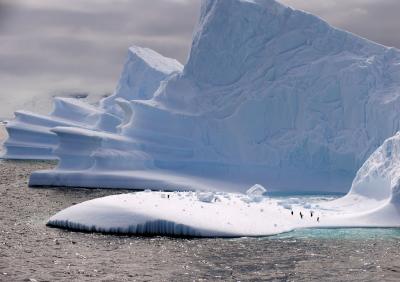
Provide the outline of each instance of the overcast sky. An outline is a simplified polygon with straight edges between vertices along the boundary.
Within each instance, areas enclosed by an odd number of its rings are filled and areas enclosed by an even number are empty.
[[[96,94],[106,94],[112,92],[118,79],[128,47],[133,44],[152,48],[164,55],[175,58],[184,63],[187,57],[191,41],[192,30],[197,20],[200,0],[0,0],[0,117],[9,116],[14,107],[24,106],[28,99],[67,92],[84,92]],[[400,0],[281,0],[293,7],[302,9],[318,15],[332,24],[386,45],[400,47],[400,22],[399,18]]]

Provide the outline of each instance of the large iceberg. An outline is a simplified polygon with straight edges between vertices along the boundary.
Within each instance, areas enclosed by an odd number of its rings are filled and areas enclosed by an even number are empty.
[[[135,64],[127,64],[122,75],[121,97],[107,99],[100,108],[105,114],[101,127],[57,125],[51,129],[53,155],[61,160],[56,170],[35,172],[29,181],[32,186],[40,185],[123,188],[180,189],[196,189],[242,191],[255,182],[275,190],[283,189],[344,191],[350,184],[356,172],[369,155],[387,138],[399,131],[400,81],[400,50],[383,46],[330,26],[321,19],[302,11],[295,10],[272,0],[203,0],[200,20],[195,30],[191,51],[187,63],[181,72],[178,63],[155,56],[162,62],[161,76],[140,72]],[[144,68],[160,64],[143,64]],[[10,138],[17,144],[20,137]],[[23,131],[24,136],[35,136]],[[47,136],[38,140],[42,143]],[[22,154],[29,155],[29,149]]]
[[[265,189],[258,185],[249,189],[249,195],[224,193],[162,192],[144,192],[105,197],[82,203],[64,210],[55,215],[49,221],[47,225],[81,231],[146,235],[156,235],[214,237],[263,236],[276,234],[302,228],[370,227],[400,227],[400,132],[383,143],[369,158],[358,172],[350,191],[345,197],[333,201],[317,198],[296,199],[292,198],[281,199],[261,197],[254,198],[254,191],[263,193]]]

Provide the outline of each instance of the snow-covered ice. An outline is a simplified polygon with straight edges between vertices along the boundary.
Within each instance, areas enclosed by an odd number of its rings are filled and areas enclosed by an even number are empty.
[[[291,222],[296,225],[302,223],[299,219],[291,216],[289,212],[278,205],[275,201],[269,200],[257,203],[249,202],[247,196],[236,194],[211,193],[169,192],[133,193],[107,197],[85,202],[62,211],[49,220],[49,225],[83,231],[91,231],[111,233],[123,233],[149,235],[192,236],[204,237],[215,236],[224,237],[247,236],[269,235],[291,230]],[[303,222],[312,223],[312,219],[308,219]]]
[[[121,94],[102,102],[102,107],[94,109],[88,121],[80,119],[84,125],[59,124],[38,128],[29,123],[21,124],[17,116],[15,128],[10,122],[10,139],[5,143],[10,156],[39,158],[40,154],[60,158],[58,169],[33,173],[30,185],[77,186],[86,187],[176,189],[239,191],[243,192],[251,185],[258,183],[273,190],[306,190],[345,191],[359,168],[372,152],[387,138],[395,134],[400,128],[400,50],[380,45],[347,32],[332,27],[319,18],[283,5],[273,0],[203,0],[200,20],[196,27],[189,59],[183,69],[175,60],[165,58],[149,50],[132,48],[117,90]],[[74,112],[67,105],[62,119],[73,119]]]
[[[256,185],[249,189],[247,195],[217,192],[141,192],[107,197],[88,201],[66,209],[53,216],[47,223],[51,226],[83,231],[145,235],[193,236],[202,237],[266,236],[303,228],[369,227],[400,227],[400,132],[383,143],[372,155],[358,172],[350,191],[345,197],[328,202],[322,198],[293,198],[279,199],[261,196],[266,191],[262,186]]]
[[[345,197],[331,201],[325,201],[319,198],[307,201],[293,198],[277,199],[266,197],[252,201],[254,196],[260,197],[266,190],[260,185],[251,186],[246,195],[217,192],[144,192],[107,197],[86,202],[64,210],[50,219],[49,225],[89,231],[114,232],[118,233],[202,236],[258,236],[275,234],[299,228],[358,227],[400,227],[399,205],[400,155],[400,132],[384,142],[371,156],[358,172],[349,193]],[[301,219],[300,212],[305,216]]]

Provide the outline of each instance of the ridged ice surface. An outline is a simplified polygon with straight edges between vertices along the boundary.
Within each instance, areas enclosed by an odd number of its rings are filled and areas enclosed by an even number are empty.
[[[177,60],[164,57],[152,50],[136,46],[132,46],[129,50],[126,62],[119,82],[114,94],[100,101],[100,106],[93,106],[73,98],[54,98],[54,110],[48,115],[41,115],[25,111],[19,111],[15,113],[15,119],[6,124],[9,137],[4,145],[6,152],[2,157],[8,159],[58,159],[53,151],[57,147],[58,139],[52,129],[57,126],[87,128],[96,131],[117,133],[122,125],[127,122],[129,109],[124,107],[128,100],[139,99],[150,99],[159,86],[161,81],[173,73],[180,72],[183,67]]]

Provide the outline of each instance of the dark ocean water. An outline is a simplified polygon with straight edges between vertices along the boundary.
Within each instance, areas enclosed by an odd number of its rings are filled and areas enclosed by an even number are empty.
[[[323,229],[301,230],[264,238],[212,239],[183,239],[158,237],[150,238],[77,233],[46,227],[45,223],[49,217],[64,208],[89,199],[127,192],[122,191],[75,189],[31,189],[27,187],[27,177],[32,170],[53,167],[53,163],[33,162],[0,162],[0,281],[400,281],[400,229]],[[292,195],[274,195],[274,197],[287,197]]]

